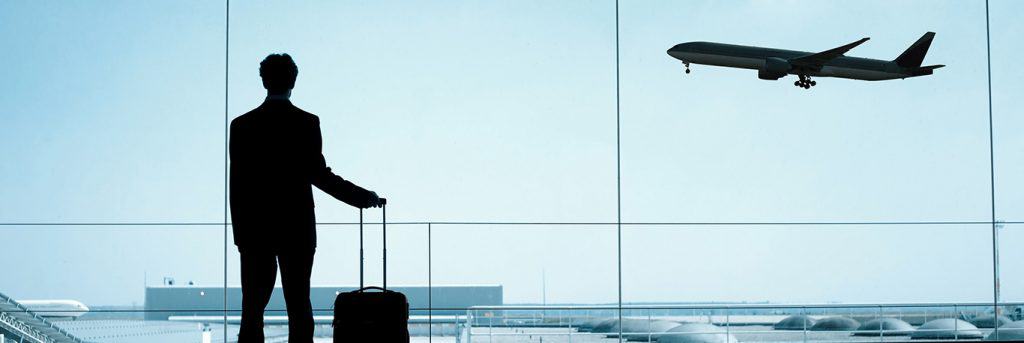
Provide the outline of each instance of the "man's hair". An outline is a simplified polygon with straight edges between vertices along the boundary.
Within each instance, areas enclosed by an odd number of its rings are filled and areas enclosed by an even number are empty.
[[[295,81],[298,73],[297,67],[292,58],[286,53],[280,54],[269,54],[260,64],[260,75],[262,79],[264,87],[268,90],[274,92],[283,92],[294,88]]]

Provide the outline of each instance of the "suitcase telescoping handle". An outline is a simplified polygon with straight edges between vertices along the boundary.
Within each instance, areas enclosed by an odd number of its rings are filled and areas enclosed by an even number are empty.
[[[383,252],[383,286],[380,290],[386,290],[386,274],[387,276],[386,268],[387,264],[386,241],[386,198],[379,198],[382,212]],[[360,254],[360,276],[359,291],[364,290],[364,264],[363,232],[363,209],[360,207],[359,214],[359,236],[360,246],[359,250]]]

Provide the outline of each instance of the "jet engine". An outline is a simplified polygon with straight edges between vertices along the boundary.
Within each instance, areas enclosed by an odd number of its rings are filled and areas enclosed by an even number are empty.
[[[792,68],[792,67],[788,61],[780,58],[771,57],[766,59],[764,64],[758,71],[758,78],[765,80],[776,80],[787,75]]]

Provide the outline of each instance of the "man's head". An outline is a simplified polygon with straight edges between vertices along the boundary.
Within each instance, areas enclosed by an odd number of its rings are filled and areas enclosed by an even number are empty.
[[[280,54],[269,54],[260,64],[260,74],[264,86],[270,94],[279,94],[286,93],[294,87],[298,71],[296,65],[290,56],[285,53]]]

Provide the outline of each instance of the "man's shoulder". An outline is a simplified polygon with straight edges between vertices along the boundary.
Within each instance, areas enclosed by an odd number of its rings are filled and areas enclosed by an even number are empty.
[[[301,118],[315,122],[319,122],[319,118],[316,115],[306,111],[293,105],[291,107],[296,114]]]
[[[232,120],[232,124],[237,123],[244,123],[249,122],[254,120],[258,117],[262,117],[262,114],[269,111],[269,110],[265,103],[261,103],[261,104],[254,108],[240,115]]]
[[[279,124],[283,121],[293,121],[297,120],[304,123],[319,124],[319,118],[313,114],[295,106],[288,102],[285,106],[276,105],[274,106],[268,106],[264,104],[237,117],[231,121],[231,127],[273,125]]]
[[[251,118],[255,116],[255,113],[261,109],[258,107],[257,108],[249,111],[231,120],[230,126],[233,128],[240,126],[243,126],[251,120]]]

